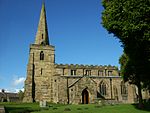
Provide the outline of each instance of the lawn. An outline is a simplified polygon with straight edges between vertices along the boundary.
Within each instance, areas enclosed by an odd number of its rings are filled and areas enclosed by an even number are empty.
[[[50,107],[46,110],[43,110],[39,112],[32,112],[35,113],[150,113],[150,111],[146,110],[148,111],[144,110],[140,110],[134,107],[136,106],[128,104],[116,105],[102,106],[93,104],[89,104],[87,105],[73,105],[59,106],[55,106],[55,105]]]
[[[36,113],[150,113],[150,108],[149,104],[145,110],[140,110],[136,108],[136,105],[127,104],[115,105],[102,106],[95,104],[79,105],[69,105],[53,104],[48,104],[48,107],[44,108],[40,108],[38,103],[0,103],[0,107],[2,105],[4,105],[6,109],[6,113],[31,113],[29,112]]]
[[[39,104],[37,103],[14,103],[6,102],[2,102],[1,101],[0,106],[4,106],[5,107],[6,113],[28,113],[34,111],[39,111],[40,109]]]

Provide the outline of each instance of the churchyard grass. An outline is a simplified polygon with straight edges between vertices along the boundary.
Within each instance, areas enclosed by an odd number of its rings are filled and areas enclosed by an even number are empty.
[[[39,111],[40,109],[39,104],[37,103],[18,103],[6,102],[2,102],[1,101],[0,106],[4,106],[6,111],[6,113],[29,113],[33,111]]]
[[[40,111],[41,112],[32,112],[35,113],[150,113],[150,111],[148,110],[140,110],[136,108],[135,109],[135,105],[127,104],[116,105],[112,105],[102,106],[94,104],[89,104],[87,105],[72,105],[60,106],[56,107],[55,105],[48,108],[48,109]]]
[[[44,108],[40,108],[39,105],[39,103],[0,103],[0,106],[4,105],[6,109],[6,113],[31,113],[29,112],[36,113],[150,113],[150,109],[148,107],[150,107],[149,105],[146,107],[149,109],[140,110],[136,108],[136,105],[128,104],[112,105],[103,106],[96,104],[90,104],[84,105],[86,104],[76,105],[70,105],[54,104],[48,104],[48,106]]]

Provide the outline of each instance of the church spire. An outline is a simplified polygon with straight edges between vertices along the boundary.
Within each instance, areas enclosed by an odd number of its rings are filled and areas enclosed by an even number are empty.
[[[36,35],[35,44],[44,45],[49,45],[48,29],[47,27],[46,14],[45,5],[43,1],[41,12],[39,21],[38,28]]]

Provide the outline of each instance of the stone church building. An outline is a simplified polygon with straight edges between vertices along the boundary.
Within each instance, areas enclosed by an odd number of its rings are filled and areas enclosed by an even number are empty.
[[[35,40],[34,44],[31,44],[30,47],[29,58],[27,68],[27,76],[25,82],[24,102],[37,102],[45,100],[46,101],[55,103],[74,104],[81,104],[96,103],[103,99],[103,100],[108,101],[112,100],[118,102],[127,103],[131,103],[135,102],[137,96],[136,95],[135,87],[132,85],[127,84],[129,83],[124,83],[122,78],[119,74],[118,68],[114,66],[88,65],[81,65],[75,64],[77,65],[70,64],[72,65],[56,64],[55,61],[55,47],[49,43],[48,30],[47,24],[46,17],[45,5],[43,3],[42,7],[39,22]]]

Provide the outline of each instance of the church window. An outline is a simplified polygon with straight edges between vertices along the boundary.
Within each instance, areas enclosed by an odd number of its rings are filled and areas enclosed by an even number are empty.
[[[43,71],[42,67],[41,70],[41,76],[43,72]]]
[[[84,75],[91,75],[91,70],[86,70],[86,74]]]
[[[40,60],[44,60],[44,54],[42,50],[40,53]]]
[[[123,81],[121,83],[121,92],[122,98],[123,100],[127,100],[128,98],[127,87]]]
[[[42,35],[42,40],[43,38],[43,33]]]
[[[107,69],[105,69],[105,76],[107,76]]]
[[[103,70],[98,70],[98,76],[103,76]]]
[[[112,76],[112,71],[108,71],[108,76]]]
[[[64,76],[65,72],[65,68],[62,69],[63,73],[62,73]]]
[[[121,85],[121,94],[123,95],[127,94],[127,88],[124,82],[122,80]]]
[[[119,71],[119,76],[121,76],[121,73]]]
[[[118,100],[118,92],[116,87],[115,85],[113,91],[114,89],[114,96],[115,100]]]
[[[100,86],[100,94],[103,96],[107,95],[106,94],[106,85],[103,81],[102,84],[101,82],[99,88]]]
[[[71,75],[76,75],[76,70],[71,70]]]

